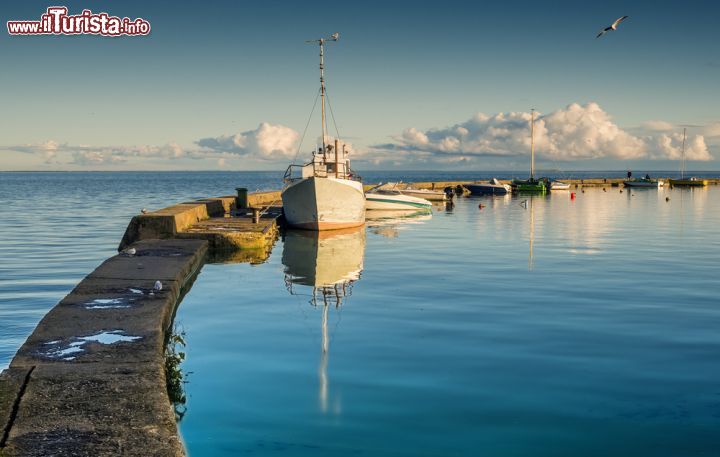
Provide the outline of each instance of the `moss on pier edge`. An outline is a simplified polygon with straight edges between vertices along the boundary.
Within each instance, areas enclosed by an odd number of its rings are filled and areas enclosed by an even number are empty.
[[[176,421],[180,422],[184,416],[187,410],[185,405],[187,400],[184,387],[187,382],[187,375],[183,373],[181,366],[185,359],[186,355],[183,349],[186,345],[184,331],[179,330],[175,325],[168,337],[168,339],[165,350],[165,366],[166,384],[169,398],[173,406]]]

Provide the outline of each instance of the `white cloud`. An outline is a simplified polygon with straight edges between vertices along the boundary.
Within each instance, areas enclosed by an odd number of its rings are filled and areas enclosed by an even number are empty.
[[[672,124],[662,121],[650,121],[644,125],[649,135],[634,135],[620,128],[598,104],[593,102],[582,105],[575,103],[546,115],[536,115],[535,128],[535,150],[538,157],[553,160],[595,159],[600,158],[623,159],[673,159],[681,155],[676,133],[657,133],[673,130]],[[376,150],[390,153],[395,160],[400,156],[447,161],[453,159],[483,156],[515,156],[527,154],[530,149],[530,126],[531,114],[527,112],[509,112],[489,116],[479,112],[466,122],[442,129],[431,129],[424,132],[410,127],[396,137],[393,143],[373,146]],[[702,135],[696,135],[688,138],[686,145],[686,156],[692,160],[713,160]],[[716,128],[720,135],[720,125]]]
[[[715,122],[702,127],[700,131],[703,135],[708,138],[716,138],[720,139],[720,122]]]
[[[682,147],[683,133],[673,133],[671,134],[664,134],[647,138],[649,152],[649,157],[655,159],[681,159],[682,155]],[[685,146],[685,156],[687,160],[708,161],[713,159],[709,152],[708,148],[702,135],[695,135],[686,139]]]
[[[115,164],[123,163],[127,161],[126,157],[114,154],[110,151],[106,150],[102,151],[84,150],[82,151],[76,151],[71,154],[73,159],[70,163],[81,165],[92,165]]]
[[[196,144],[208,150],[219,152],[225,152],[260,159],[285,159],[294,157],[300,137],[299,133],[291,128],[281,125],[275,125],[263,122],[259,125],[257,129],[243,132],[236,135],[205,138],[198,140]]]
[[[658,120],[651,120],[643,123],[642,126],[645,130],[652,131],[665,132],[675,130],[676,126],[669,122]]]
[[[72,158],[69,163],[83,165],[117,164],[126,162],[129,158],[160,158],[164,159],[195,158],[195,151],[186,151],[179,145],[173,142],[160,146],[143,145],[135,146],[105,146],[73,145],[50,140],[43,143],[14,146],[10,146],[5,149],[19,152],[44,155],[46,163],[59,163],[58,159],[61,154],[67,154]]]

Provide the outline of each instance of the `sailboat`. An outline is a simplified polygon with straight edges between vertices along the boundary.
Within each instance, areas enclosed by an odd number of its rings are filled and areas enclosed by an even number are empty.
[[[530,178],[527,180],[512,180],[511,186],[514,192],[534,192],[545,193],[547,190],[547,183],[545,179],[538,180],[534,178],[534,129],[535,111],[533,108],[531,111],[531,157]]]
[[[329,37],[307,42],[320,45],[320,83],[322,146],[313,152],[311,161],[303,165],[290,165],[285,172],[284,181],[285,185],[281,193],[285,221],[292,227],[310,230],[329,230],[355,227],[363,225],[365,221],[365,196],[360,177],[351,170],[346,145],[341,146],[339,140],[335,139],[332,145],[327,134],[326,111],[326,91],[324,75],[324,46],[326,42],[337,42],[340,34],[336,33]]]
[[[687,186],[702,187],[707,185],[707,180],[700,179],[695,177],[685,178],[685,153],[686,131],[686,128],[683,129],[682,156],[681,169],[681,179],[669,179],[670,186]]]

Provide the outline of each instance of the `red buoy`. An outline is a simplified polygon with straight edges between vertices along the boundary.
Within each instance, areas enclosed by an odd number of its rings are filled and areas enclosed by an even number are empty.
[[[571,192],[570,196],[572,201],[573,200],[577,197],[576,196],[575,192]]]

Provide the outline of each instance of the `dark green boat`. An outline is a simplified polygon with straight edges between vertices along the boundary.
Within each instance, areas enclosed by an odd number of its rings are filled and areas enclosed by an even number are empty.
[[[515,180],[510,184],[514,192],[524,192],[545,193],[548,189],[548,185],[546,177],[538,180],[531,177],[531,179],[525,180]]]
[[[534,176],[534,108],[531,111],[531,157],[530,178],[526,180],[520,180],[516,179],[512,181],[511,185],[513,192],[544,193],[549,189],[549,183],[547,178],[535,179]]]

